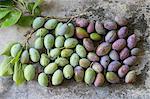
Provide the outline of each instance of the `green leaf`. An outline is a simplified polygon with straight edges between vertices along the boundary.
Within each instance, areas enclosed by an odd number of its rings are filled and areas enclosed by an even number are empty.
[[[18,25],[26,27],[31,26],[34,19],[34,17],[32,16],[21,16],[21,17],[17,23]]]
[[[45,0],[36,0],[32,10],[32,14],[34,14],[35,9]]]
[[[4,20],[1,25],[1,28],[3,28],[11,26],[17,23],[20,18],[22,14],[21,12],[16,10],[12,10],[7,16],[5,16]]]
[[[32,2],[30,3],[28,3],[28,9],[31,14],[35,16],[39,16],[41,14],[41,10],[39,6],[36,7],[34,11],[34,13],[32,13],[32,10],[34,6],[34,3]]]
[[[13,57],[4,56],[4,58],[0,65],[0,76],[9,76],[13,74],[13,66],[10,62],[12,58]]]
[[[18,42],[11,42],[9,43],[5,46],[3,50],[0,54],[0,55],[4,55],[9,56],[11,55],[10,52],[12,46]]]
[[[0,3],[0,5],[11,6],[15,5],[14,4],[13,0],[1,0]]]
[[[10,11],[9,9],[5,8],[0,8],[0,19],[4,18]]]
[[[13,77],[13,81],[15,81],[16,85],[18,85],[22,84],[26,81],[24,75],[24,66],[19,62],[15,62],[14,71]]]

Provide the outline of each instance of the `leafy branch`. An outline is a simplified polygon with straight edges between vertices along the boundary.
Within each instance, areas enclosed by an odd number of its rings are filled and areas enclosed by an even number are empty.
[[[1,0],[0,3],[0,27],[3,28],[11,26],[15,24],[18,24],[22,26],[29,26],[31,25],[34,18],[35,17],[40,15],[41,11],[41,10],[39,6],[43,1],[44,0],[35,0],[34,2],[30,2],[26,0]]]

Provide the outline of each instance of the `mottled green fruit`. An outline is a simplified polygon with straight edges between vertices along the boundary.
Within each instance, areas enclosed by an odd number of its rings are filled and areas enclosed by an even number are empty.
[[[37,50],[34,48],[30,48],[29,51],[29,53],[31,61],[36,62],[38,62],[40,58],[40,54],[39,54],[38,50]]]
[[[76,34],[77,38],[82,39],[88,37],[89,37],[89,35],[86,31],[85,29],[84,31],[84,29],[80,27],[76,27]]]
[[[16,56],[21,49],[22,48],[21,44],[17,43],[18,44],[14,44],[11,49],[11,56],[14,57]]]
[[[125,82],[128,83],[134,83],[136,80],[136,73],[133,69],[132,71],[129,71],[126,76],[125,78]]]
[[[27,65],[24,70],[24,76],[27,81],[33,80],[35,76],[35,67],[34,69],[33,65]]]
[[[60,26],[57,32],[59,32],[55,34],[62,35],[67,34],[69,30],[69,28],[67,24],[65,22],[64,24]]]
[[[42,86],[47,87],[48,85],[48,76],[44,73],[40,73],[38,77],[38,83]]]
[[[88,68],[89,67],[91,63],[88,59],[84,58],[83,58],[79,60],[79,65],[84,68]]]
[[[58,69],[58,65],[55,63],[50,63],[49,65],[45,67],[44,72],[47,74],[52,74]]]
[[[63,72],[62,71],[58,69],[59,70],[55,71],[52,77],[52,85],[60,85],[63,81],[64,77],[63,76]]]
[[[85,75],[84,80],[86,84],[90,85],[94,82],[96,75],[95,71],[91,68],[90,67],[85,71]]]
[[[82,67],[78,66],[74,68],[74,78],[76,81],[77,82],[82,82],[84,78],[84,69]]]
[[[36,31],[36,36],[39,37],[44,37],[47,33],[48,35],[48,30],[44,28],[41,28]]]
[[[78,54],[74,53],[73,53],[70,58],[70,64],[74,67],[78,65],[79,63],[79,59],[80,59]]]
[[[58,21],[55,19],[50,19],[45,23],[44,27],[47,29],[55,29],[55,28],[57,25]]]
[[[65,40],[64,47],[67,48],[73,48],[78,44],[78,40],[74,38],[69,38]]]
[[[68,33],[65,34],[65,38],[69,38],[73,36],[74,34],[74,25],[71,23],[69,23],[68,26],[69,28]]]
[[[55,36],[59,36],[58,35],[59,28],[64,24],[61,22],[59,23],[58,23],[55,29]]]
[[[20,60],[22,64],[25,64],[29,62],[29,54],[28,50],[24,50],[22,53]]]
[[[113,83],[119,83],[120,80],[118,76],[113,72],[107,72],[106,74],[106,78],[108,82]]]
[[[55,43],[55,47],[61,48],[62,47],[63,47],[65,39],[63,36],[58,36],[57,38],[56,36]]]
[[[51,49],[53,47],[54,43],[54,36],[51,34],[47,34],[44,38],[44,45],[46,49]]]
[[[62,66],[62,67],[68,64],[69,62],[66,58],[60,57],[56,59],[55,62],[56,64],[57,62],[58,66]]]
[[[44,39],[40,37],[36,39],[34,45],[35,48],[38,49],[42,49],[44,45]]]
[[[42,66],[47,66],[49,64],[50,60],[48,56],[49,55],[43,54],[41,54],[40,63]]]
[[[34,19],[32,26],[34,29],[38,29],[38,28],[42,27],[45,21],[45,19],[41,17],[38,17]]]
[[[63,74],[66,79],[71,79],[72,77],[74,72],[73,71],[73,67],[70,65],[66,65],[63,69]]]
[[[76,47],[76,52],[79,56],[83,58],[84,57],[86,57],[87,53],[85,49],[82,45],[78,44]]]
[[[100,35],[97,33],[92,33],[91,35],[90,33],[90,38],[95,41],[100,41],[102,39],[101,35]]]
[[[66,57],[66,58],[71,56],[73,52],[73,50],[71,49],[63,49],[61,52],[61,57]]]
[[[9,43],[5,46],[3,50],[0,54],[0,55],[4,55],[9,56],[11,55],[10,51],[13,45],[17,43],[15,42],[11,42]]]
[[[50,56],[52,60],[56,59],[61,53],[61,49],[59,48],[53,48],[55,49],[51,49],[50,52]]]

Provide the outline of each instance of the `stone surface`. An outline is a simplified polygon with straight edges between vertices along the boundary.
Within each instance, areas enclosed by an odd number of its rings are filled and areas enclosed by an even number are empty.
[[[77,84],[74,80],[70,81],[66,81],[60,86],[51,86],[47,88],[39,86],[39,84],[35,81],[31,81],[26,84],[20,86],[16,86],[10,78],[0,78],[0,99],[50,99],[48,98],[55,99],[80,99],[78,98],[85,99],[101,99],[99,98],[106,99],[120,99],[149,99],[150,95],[150,68],[150,49],[149,51],[150,45],[150,27],[150,0],[47,0],[47,1],[43,6],[43,11],[42,15],[55,16],[62,17],[74,15],[79,14],[83,12],[88,12],[87,16],[83,16],[86,18],[92,19],[93,18],[96,20],[100,20],[110,18],[114,18],[115,15],[124,15],[128,18],[130,19],[130,32],[135,32],[141,39],[139,46],[143,51],[142,55],[138,57],[141,59],[139,65],[132,67],[133,68],[139,73],[138,78],[136,83],[132,85],[122,84],[118,84],[106,85],[103,87],[96,88],[93,86],[89,87],[83,83]],[[12,27],[4,29],[0,29],[0,52],[6,43],[13,41],[18,41],[23,43],[25,38],[23,36],[29,28],[25,28],[17,26],[12,26]]]

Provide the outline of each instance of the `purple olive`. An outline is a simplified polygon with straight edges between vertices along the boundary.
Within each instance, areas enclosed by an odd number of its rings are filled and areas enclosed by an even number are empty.
[[[122,60],[126,59],[129,55],[130,52],[128,48],[126,47],[127,48],[122,49],[120,53],[120,59]]]
[[[110,63],[110,59],[108,55],[104,56],[102,56],[100,60],[101,65],[106,69],[109,63]]]
[[[102,73],[98,73],[96,77],[94,82],[94,86],[98,87],[104,85],[105,79],[103,74]]]
[[[127,46],[131,49],[135,47],[137,43],[137,39],[135,34],[132,34],[132,35],[128,37],[127,42]]]
[[[120,68],[121,64],[119,61],[112,61],[108,66],[107,72],[108,71],[114,71],[114,72],[118,70]]]
[[[121,78],[122,78],[127,74],[129,70],[129,66],[127,65],[123,65],[119,68],[118,72],[118,76]]]
[[[109,31],[105,37],[105,41],[108,42],[114,42],[116,40],[117,36],[117,34],[115,30],[111,30],[113,31]]]
[[[118,55],[117,51],[113,50],[109,53],[109,57],[113,60],[119,60],[119,53]]]
[[[137,59],[137,57],[135,56],[131,56],[127,58],[123,61],[124,64],[129,65],[130,65],[130,66],[135,64]]]
[[[83,40],[83,44],[87,51],[93,51],[95,49],[94,44],[94,42],[89,38],[84,38]]]
[[[112,49],[119,51],[125,47],[126,45],[126,40],[124,39],[119,39],[115,41],[112,45]]]
[[[106,31],[103,25],[100,21],[96,21],[95,26],[95,31],[99,34],[105,35],[106,33]]]
[[[120,16],[116,16],[115,18],[115,22],[116,21],[118,25],[122,26],[127,25],[128,21],[125,17]]]
[[[87,27],[89,23],[87,19],[81,18],[77,18],[76,21],[76,25],[80,27]]]
[[[102,42],[97,48],[96,53],[98,56],[102,56],[108,54],[111,49],[111,44],[107,42]]]
[[[94,32],[95,26],[95,22],[93,21],[91,21],[88,26],[87,28],[87,32],[90,33]]]
[[[126,27],[122,27],[118,30],[118,34],[117,32],[119,38],[125,38],[128,34],[128,28]]]
[[[116,22],[115,22],[111,20],[108,20],[104,22],[104,27],[109,30],[113,30],[117,29],[117,25]]]

